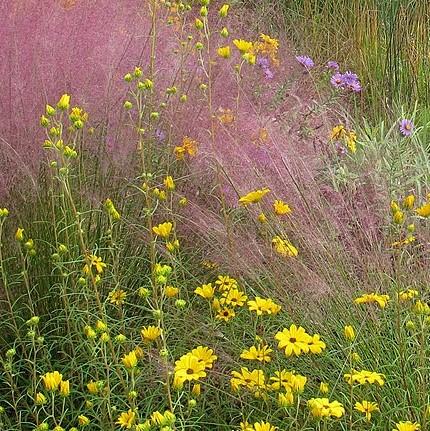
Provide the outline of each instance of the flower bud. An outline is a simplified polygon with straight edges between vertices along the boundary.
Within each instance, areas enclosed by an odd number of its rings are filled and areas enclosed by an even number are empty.
[[[344,335],[347,340],[352,341],[355,339],[355,332],[353,327],[349,325],[344,327]]]
[[[175,302],[175,306],[179,309],[184,309],[186,306],[186,301],[182,299],[177,299]]]
[[[220,17],[224,17],[223,18],[227,16],[228,15],[228,11],[230,6],[227,4],[225,4],[220,8],[219,13]]]
[[[221,36],[225,38],[227,38],[229,35],[228,29],[225,27],[224,26],[220,33]]]
[[[329,391],[329,387],[328,383],[322,382],[320,383],[320,387],[319,389],[320,393],[325,394],[327,394]]]
[[[47,103],[45,109],[46,115],[51,116],[55,115],[56,111],[55,108],[48,104]]]
[[[196,29],[200,30],[203,29],[204,25],[202,21],[198,18],[196,18],[195,21],[195,25]]]
[[[142,69],[139,67],[135,67],[134,71],[134,75],[137,79],[138,78],[142,76]]]
[[[67,94],[63,94],[57,104],[57,108],[61,110],[65,110],[69,109],[70,105],[70,96]]]
[[[411,320],[410,320],[406,322],[406,327],[408,330],[412,330],[415,329],[415,323]]]
[[[40,119],[40,125],[45,128],[49,126],[49,119],[43,115],[42,115]]]
[[[127,73],[124,77],[124,81],[129,82],[131,82],[133,79],[133,77],[131,73]]]
[[[6,350],[6,356],[8,359],[12,359],[15,355],[16,354],[16,350],[13,348]]]
[[[129,101],[125,101],[123,105],[123,107],[127,110],[131,110],[133,106],[131,102]]]
[[[16,232],[15,235],[15,239],[20,242],[22,242],[24,239],[24,229],[19,227]]]
[[[120,344],[121,344],[127,341],[127,337],[123,334],[119,334],[115,337],[115,341]]]

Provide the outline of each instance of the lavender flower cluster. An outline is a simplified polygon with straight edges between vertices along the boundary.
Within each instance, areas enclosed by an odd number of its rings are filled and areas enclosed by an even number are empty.
[[[339,65],[336,61],[328,61],[326,67],[331,70],[335,72],[332,77],[330,81],[333,86],[338,89],[344,89],[349,90],[356,93],[361,92],[362,88],[360,81],[358,77],[355,73],[348,71],[341,74]],[[300,64],[308,71],[315,66],[314,62],[309,56],[301,55],[295,57],[299,64]]]
[[[338,71],[331,77],[330,81],[333,86],[338,89],[346,89],[356,93],[361,92],[362,88],[360,81],[358,77],[355,73],[348,71],[342,74]]]
[[[264,73],[265,77],[265,78],[270,80],[274,78],[274,74],[270,69],[270,62],[268,58],[259,56],[257,60],[257,64],[261,67]]]

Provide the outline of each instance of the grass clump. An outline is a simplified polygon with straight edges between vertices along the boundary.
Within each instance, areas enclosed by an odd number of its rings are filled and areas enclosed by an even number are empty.
[[[136,146],[127,174],[88,150],[87,141],[93,134],[89,114],[66,93],[46,106],[40,120],[47,157],[36,196],[19,210],[0,209],[0,260],[2,291],[0,403],[0,426],[6,430],[175,430],[198,429],[259,431],[298,430],[426,429],[428,422],[428,335],[430,314],[426,247],[429,212],[428,156],[420,130],[409,117],[387,129],[341,123],[331,128],[310,177],[298,176],[310,171],[288,162],[274,126],[252,123],[251,98],[262,91],[272,92],[267,105],[278,111],[284,101],[273,102],[286,83],[272,80],[280,67],[279,40],[262,33],[254,40],[231,37],[228,27],[229,5],[148,2],[151,21],[147,67],[137,66],[125,73],[126,95],[121,103],[130,138]],[[323,99],[296,110],[300,136],[316,133],[311,122],[336,100],[348,100],[362,81],[348,75],[349,82],[334,92],[323,86]],[[177,71],[162,80],[157,67],[157,45],[162,18],[173,28]],[[298,79],[314,81],[313,60],[300,56]],[[185,131],[176,127],[187,104],[193,104],[195,123]],[[239,139],[251,122],[252,153]],[[263,77],[274,87],[250,89],[247,85]],[[210,171],[210,180],[202,181],[204,169]],[[223,89],[230,88],[227,109]],[[364,194],[365,187],[376,192]]]

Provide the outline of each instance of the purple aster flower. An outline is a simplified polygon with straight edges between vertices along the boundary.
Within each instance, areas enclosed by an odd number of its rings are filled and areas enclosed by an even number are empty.
[[[266,79],[270,80],[274,78],[274,74],[269,68],[265,68],[264,71],[264,72]]]
[[[339,71],[339,64],[335,61],[328,61],[326,67],[333,70],[337,72]]]
[[[350,71],[348,71],[343,74],[343,78],[346,85],[349,86],[357,82],[358,81],[358,76],[354,73]]]
[[[155,131],[155,135],[156,139],[160,142],[164,141],[166,137],[166,134],[160,129],[156,129]]]
[[[399,126],[400,131],[402,135],[406,137],[412,135],[414,129],[414,125],[412,121],[413,120],[406,119],[402,119]]]
[[[332,85],[336,88],[344,88],[345,86],[344,75],[338,72],[331,77],[330,81]]]
[[[312,59],[308,56],[295,56],[296,60],[305,68],[308,70],[314,67],[314,63]]]
[[[356,92],[356,93],[361,92],[362,89],[361,84],[359,80],[357,80],[348,85],[348,87],[351,91]]]
[[[257,60],[257,64],[264,69],[264,68],[268,68],[270,64],[269,61],[269,59],[265,57],[258,56]]]

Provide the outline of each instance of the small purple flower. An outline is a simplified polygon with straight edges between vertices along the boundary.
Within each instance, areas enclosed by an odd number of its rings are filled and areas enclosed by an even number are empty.
[[[344,88],[345,84],[342,74],[338,72],[333,75],[330,80],[331,84],[336,88]]]
[[[160,129],[156,129],[155,131],[155,135],[156,139],[160,142],[164,141],[166,137],[166,134]]]
[[[348,71],[344,73],[343,76],[344,81],[347,86],[352,85],[352,84],[357,82],[358,80],[358,75],[350,71]]]
[[[265,57],[258,56],[257,61],[258,66],[262,67],[264,69],[269,67],[270,66],[269,59]]]
[[[362,89],[360,81],[357,75],[352,72],[348,71],[342,74],[338,72],[331,77],[330,81],[333,86],[338,89],[347,89],[353,92],[357,93],[361,91]]]
[[[328,61],[326,67],[333,70],[337,72],[339,71],[339,64],[335,61]]]
[[[400,131],[402,135],[406,137],[412,135],[414,129],[414,125],[412,121],[413,120],[406,119],[402,119],[399,126]]]
[[[312,59],[308,56],[295,56],[296,60],[306,69],[309,70],[313,68],[314,67],[314,63]]]
[[[361,92],[362,89],[361,84],[359,80],[356,80],[358,81],[353,82],[349,85],[348,86],[349,89],[354,92],[357,93]]]
[[[258,65],[262,68],[266,78],[270,80],[274,78],[274,74],[270,69],[270,63],[268,58],[264,57],[258,57],[257,62]]]
[[[269,68],[265,68],[264,71],[264,72],[266,79],[270,80],[274,78],[274,74]]]

